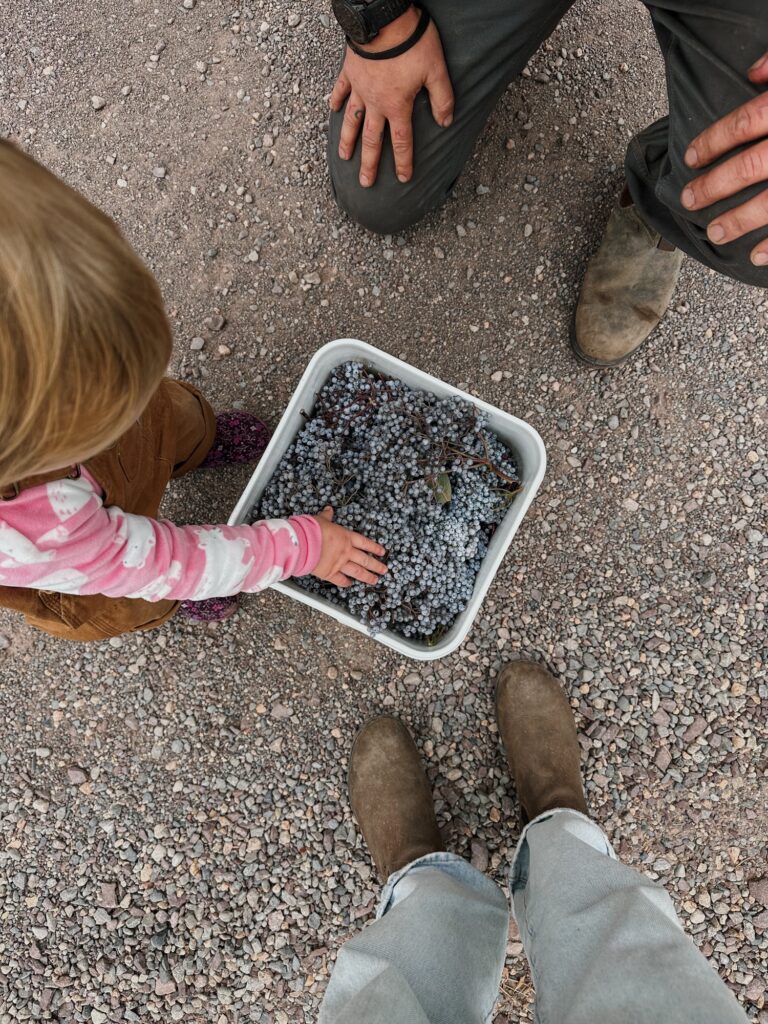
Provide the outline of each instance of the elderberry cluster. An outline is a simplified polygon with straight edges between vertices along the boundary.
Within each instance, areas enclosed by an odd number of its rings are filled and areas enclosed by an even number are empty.
[[[316,514],[327,504],[335,510],[335,521],[376,541],[386,547],[389,571],[375,587],[356,582],[344,589],[308,576],[295,580],[296,584],[348,610],[374,632],[389,628],[405,637],[436,642],[467,605],[493,530],[502,520],[520,483],[513,455],[489,429],[485,417],[470,403],[458,397],[441,398],[380,374],[356,361],[338,366],[317,395],[313,413],[283,457],[265,491],[255,518],[279,518],[299,514]]]

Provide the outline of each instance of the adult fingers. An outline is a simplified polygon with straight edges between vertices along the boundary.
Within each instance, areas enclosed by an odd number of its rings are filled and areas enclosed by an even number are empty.
[[[360,533],[352,532],[352,540],[353,546],[363,551],[369,552],[382,557],[386,552],[385,548],[376,542],[371,540]]]
[[[449,127],[453,119],[455,99],[447,67],[444,61],[438,65],[427,80],[425,84],[428,91],[432,114],[437,124],[445,128]]]
[[[353,90],[348,99],[342,124],[339,146],[339,157],[346,160],[352,157],[359,132],[362,126],[365,110],[364,104],[358,95]]]
[[[751,262],[757,266],[768,266],[768,238],[755,247],[750,254]]]
[[[369,109],[366,111],[362,137],[361,163],[359,177],[360,183],[364,188],[373,185],[376,179],[379,165],[386,122],[382,115]]]
[[[327,581],[341,588],[345,588],[351,586],[352,580],[350,577],[339,571],[329,576]]]
[[[394,155],[395,170],[398,180],[403,183],[409,181],[413,173],[413,147],[412,106],[405,111],[401,111],[395,116],[391,116],[389,121],[391,141]]]
[[[759,83],[768,81],[768,51],[763,56],[756,61],[749,69],[748,76],[751,81]]]
[[[355,562],[350,561],[343,566],[343,571],[347,576],[367,584],[373,585],[379,582],[380,577],[376,575]]]
[[[713,124],[691,142],[685,155],[685,162],[690,167],[705,166],[722,155],[741,145],[768,135],[768,92],[765,92],[737,108]]]
[[[330,108],[335,111],[339,111],[351,90],[351,83],[342,69],[334,85],[329,101]]]
[[[761,227],[768,227],[768,188],[757,196],[745,203],[720,215],[710,223],[707,229],[708,238],[715,244],[725,244]]]
[[[768,139],[747,148],[742,152],[688,183],[682,193],[682,202],[685,207],[692,210],[701,208],[737,193],[748,186],[768,179]]]

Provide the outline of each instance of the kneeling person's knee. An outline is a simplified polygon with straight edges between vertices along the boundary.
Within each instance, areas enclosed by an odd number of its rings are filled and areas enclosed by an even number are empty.
[[[334,196],[340,208],[351,218],[365,228],[379,234],[395,234],[413,226],[443,201],[449,188],[432,166],[429,157],[417,146],[414,173],[409,181],[403,183],[396,178],[393,149],[388,136],[384,143],[375,184],[365,187],[360,184],[361,143],[359,138],[352,159],[344,160],[339,155],[338,150],[343,114],[331,114],[328,148],[328,164]]]
[[[329,168],[333,193],[339,207],[352,219],[366,229],[381,235],[396,234],[416,224],[431,208],[424,202],[418,180],[401,184],[385,166],[380,167],[378,177],[373,186],[363,187],[359,182],[357,160],[343,161],[337,155],[332,159],[329,153]]]

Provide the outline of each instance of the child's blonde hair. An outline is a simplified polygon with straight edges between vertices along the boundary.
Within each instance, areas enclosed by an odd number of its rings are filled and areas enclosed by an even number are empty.
[[[0,139],[0,485],[6,486],[43,470],[68,466],[77,453],[94,452],[116,440],[157,386],[170,356],[172,340],[160,293],[154,278],[120,234],[113,222],[76,192],[11,143]]]

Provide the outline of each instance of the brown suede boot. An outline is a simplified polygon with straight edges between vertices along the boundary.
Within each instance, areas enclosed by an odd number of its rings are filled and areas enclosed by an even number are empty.
[[[406,727],[397,718],[382,716],[367,723],[358,733],[351,752],[348,779],[351,805],[382,882],[393,873],[419,857],[445,849],[436,822],[431,790],[417,749]]]
[[[499,675],[496,691],[497,722],[511,772],[519,797],[524,825],[545,811],[555,808],[570,808],[586,814],[587,810],[580,771],[580,751],[573,715],[567,699],[556,679],[542,667],[532,662],[519,661],[506,666]]]
[[[588,264],[572,327],[572,347],[579,359],[592,366],[608,367],[620,364],[640,348],[665,314],[675,288],[684,255],[643,222],[625,189],[610,216],[600,247]]]

